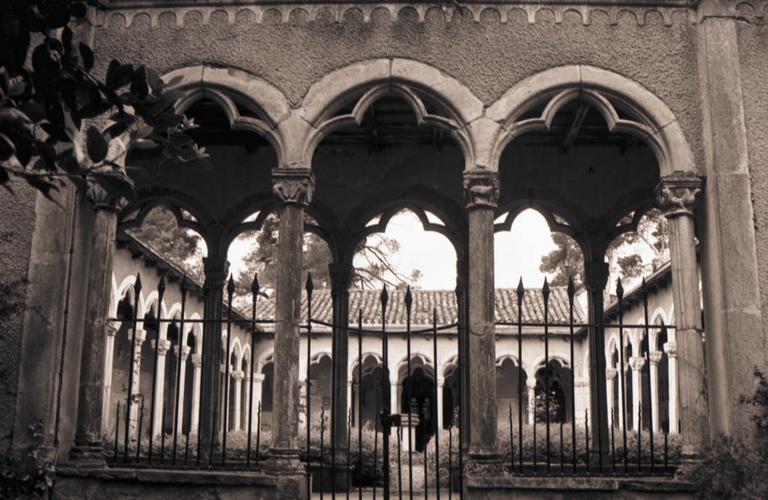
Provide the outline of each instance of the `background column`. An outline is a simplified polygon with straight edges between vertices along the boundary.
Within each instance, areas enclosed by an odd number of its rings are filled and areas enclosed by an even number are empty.
[[[605,385],[606,364],[605,349],[605,339],[603,323],[604,309],[604,294],[609,274],[608,264],[604,260],[605,248],[604,244],[594,244],[589,246],[593,253],[587,260],[585,267],[585,285],[589,295],[589,321],[596,326],[589,329],[590,393],[590,407],[589,416],[593,450],[599,451],[603,457],[603,464],[607,464],[607,455],[610,449],[609,442],[607,403]],[[604,243],[604,234],[592,235],[592,241]]]
[[[679,423],[678,371],[677,354],[677,344],[674,342],[669,342],[664,346],[668,356],[669,384],[669,433],[675,433],[680,432]]]
[[[335,390],[335,395],[333,412],[334,418],[332,433],[336,451],[341,458],[346,458],[348,411],[349,403],[346,390],[349,365],[349,336],[347,328],[349,321],[349,289],[352,272],[352,265],[344,263],[330,263],[329,270],[332,290],[333,324],[337,326],[333,330],[332,352],[333,368],[333,382]]]
[[[632,406],[631,410],[632,414],[632,422],[634,430],[640,429],[641,425],[640,418],[642,414],[642,371],[645,361],[644,357],[634,356],[630,358],[629,362],[632,372]]]
[[[654,351],[654,352],[649,353],[649,358],[650,364],[649,368],[651,396],[651,414],[653,430],[655,431],[659,430],[659,407],[661,403],[659,399],[659,387],[658,366],[662,356],[661,352]]]

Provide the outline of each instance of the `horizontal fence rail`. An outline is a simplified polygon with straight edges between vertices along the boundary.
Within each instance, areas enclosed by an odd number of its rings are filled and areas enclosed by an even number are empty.
[[[306,339],[302,459],[306,465],[308,494],[353,496],[376,495],[413,498],[415,492],[426,498],[462,498],[466,444],[461,417],[465,408],[465,293],[458,287],[455,296],[458,321],[439,325],[437,309],[430,310],[431,326],[411,328],[415,296],[408,287],[400,304],[392,304],[386,287],[381,291],[378,303],[379,324],[363,324],[362,310],[346,325],[314,318],[312,279],[309,275],[305,287],[307,306],[300,330]],[[568,320],[551,321],[550,287],[546,280],[541,290],[516,289],[517,321],[496,322],[513,333],[496,334],[516,342],[516,394],[499,411],[499,446],[509,472],[518,475],[662,475],[674,473],[679,461],[679,436],[643,416],[646,404],[651,416],[659,402],[651,387],[649,332],[665,333],[675,326],[649,323],[648,292],[644,281],[640,289],[643,322],[623,323],[627,310],[621,281],[617,285],[613,324],[604,320],[603,311],[595,311],[586,322],[577,319],[573,280],[568,282]],[[221,296],[219,317],[188,318],[188,287],[185,279],[179,283],[181,302],[178,316],[164,317],[165,278],[161,276],[156,289],[158,307],[154,316],[139,317],[138,307],[109,320],[128,335],[131,353],[124,399],[117,401],[106,452],[113,466],[257,470],[269,454],[270,434],[262,430],[262,400],[255,392],[257,343],[274,335],[274,320],[257,318],[261,290],[256,277],[250,289],[250,319],[233,308],[235,284],[230,276]],[[336,355],[331,358],[330,403],[313,410],[314,381],[312,344],[319,328],[330,331],[333,353],[342,340],[358,358],[346,389],[337,378]],[[620,355],[605,365],[619,373],[616,382],[584,365],[584,337],[609,330],[617,332]],[[201,373],[217,369],[217,397],[212,434],[206,439],[202,430],[204,392]],[[630,402],[628,361],[625,351],[628,330],[640,331],[646,340],[631,362],[643,359],[648,369],[640,373],[648,384],[633,382]],[[250,355],[248,366],[235,374],[231,363],[234,327],[249,333]],[[390,374],[390,350],[394,338],[405,347],[404,373]],[[439,370],[452,355],[456,394],[438,385]],[[543,361],[533,374],[525,375],[522,364],[530,364],[540,348],[526,342],[533,330],[535,338],[543,338]],[[429,342],[432,360],[414,368],[413,338]],[[524,297],[532,292],[540,294],[544,321],[532,321]],[[387,324],[387,314],[394,307],[405,308],[405,329]],[[555,356],[551,350],[554,335],[569,342],[566,356]],[[188,390],[188,356],[195,354],[203,364],[193,370],[193,391]],[[221,335],[221,348],[206,354],[205,335]],[[185,332],[192,327],[203,330],[195,337],[194,352],[186,345]],[[433,375],[431,384],[414,385],[418,368]],[[146,341],[151,348],[151,367],[140,368]],[[347,409],[336,411],[338,394],[348,389]],[[441,333],[456,334],[455,344],[446,350]],[[235,414],[245,432],[233,434],[230,416]],[[138,274],[133,285],[133,297],[139,297],[143,285]],[[363,367],[364,355],[376,355],[376,367]],[[588,369],[593,382],[578,379],[577,372]],[[172,324],[177,334],[161,339],[160,330],[169,331]],[[362,404],[365,393],[374,394],[375,401]],[[628,413],[637,414],[630,430]],[[446,394],[451,394],[449,409],[445,412]],[[391,404],[396,394],[400,412]],[[369,416],[368,427],[363,427],[365,411]],[[591,410],[594,403],[607,412]],[[198,402],[196,415],[190,401]]]

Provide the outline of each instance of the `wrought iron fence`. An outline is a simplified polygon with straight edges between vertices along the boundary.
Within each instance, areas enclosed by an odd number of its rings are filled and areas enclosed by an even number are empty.
[[[414,297],[409,288],[403,297],[406,318],[405,331],[386,324],[390,298],[386,287],[379,296],[380,325],[364,325],[359,310],[356,324],[338,325],[313,317],[313,283],[309,275],[306,284],[306,321],[301,327],[306,336],[305,450],[302,455],[307,468],[307,491],[335,497],[339,491],[362,498],[364,489],[388,498],[395,494],[412,498],[417,486],[426,497],[462,497],[466,438],[463,434],[462,415],[466,413],[466,345],[464,294],[460,288],[455,292],[459,321],[439,325],[437,311],[432,309],[432,326],[415,330],[411,325]],[[160,306],[150,328],[155,334],[151,400],[135,386],[138,332],[148,327],[149,319],[139,317],[135,307],[130,318],[111,318],[127,325],[132,349],[126,400],[117,402],[114,432],[110,446],[110,462],[117,466],[198,468],[257,469],[264,458],[260,405],[254,405],[255,343],[260,335],[267,335],[273,321],[256,318],[260,291],[257,278],[251,288],[250,319],[233,310],[234,283],[231,278],[227,284],[222,318],[187,319],[188,283],[181,280],[181,312],[179,318],[163,318]],[[615,323],[605,322],[601,311],[596,311],[590,323],[575,320],[575,291],[572,281],[568,286],[568,322],[550,322],[550,287],[546,282],[540,292],[543,304],[543,322],[524,320],[526,291],[521,284],[517,289],[517,321],[496,323],[499,327],[516,329],[518,361],[526,358],[523,329],[540,329],[544,345],[544,376],[535,394],[533,417],[524,418],[524,387],[519,373],[517,388],[517,416],[509,403],[507,428],[498,437],[508,472],[519,475],[661,475],[673,472],[679,458],[668,429],[654,430],[653,421],[630,432],[627,423],[627,396],[624,351],[619,357],[620,421],[603,422],[603,411],[576,413],[576,337],[616,330],[623,347],[627,328],[641,329],[647,339],[652,328],[665,331],[673,326],[648,322],[648,292],[644,282],[640,291],[645,319],[639,324],[624,324],[624,291],[619,281],[616,291]],[[184,427],[180,409],[182,355],[176,356],[173,413],[158,412],[157,383],[160,356],[159,325],[178,322],[182,333],[170,345],[181,353],[185,325],[200,324],[206,332],[224,332],[226,348],[206,357],[204,341],[202,358],[211,360],[224,371],[210,440],[203,440],[198,416],[198,428]],[[349,350],[356,346],[358,361],[355,380],[361,395],[364,336],[376,336],[380,341],[382,397],[376,402],[371,451],[366,449],[362,420],[362,397],[357,398],[355,409],[349,400],[347,412],[334,412],[338,390],[336,376],[332,376],[330,411],[321,408],[318,421],[313,422],[310,370],[314,327],[330,328],[334,344],[340,334],[347,333]],[[456,368],[458,376],[458,406],[446,429],[441,429],[442,415],[433,416],[426,445],[416,455],[413,434],[419,419],[432,411],[430,405],[442,397],[435,382],[432,403],[414,406],[411,365],[413,336],[431,339],[434,368],[437,377],[438,339],[445,331],[456,331]],[[230,404],[232,328],[236,325],[251,332],[247,426],[244,446],[229,447],[228,435]],[[570,415],[553,411],[550,347],[553,328],[568,332],[570,373]],[[389,343],[393,335],[405,335],[406,359],[405,403],[398,414],[390,404]],[[606,389],[606,373],[592,372],[597,408],[611,404]],[[346,422],[346,445],[338,449],[337,418]],[[158,303],[162,302],[166,284],[162,277],[157,286]],[[352,414],[357,414],[357,443],[353,444]],[[133,295],[138,298],[143,284],[137,274]],[[651,344],[647,343],[642,355],[648,364]],[[647,401],[654,406],[649,379]],[[198,401],[202,401],[203,383],[199,383]],[[150,430],[145,440],[143,430],[148,425]],[[332,374],[337,373],[334,356]],[[144,422],[147,405],[149,423]]]

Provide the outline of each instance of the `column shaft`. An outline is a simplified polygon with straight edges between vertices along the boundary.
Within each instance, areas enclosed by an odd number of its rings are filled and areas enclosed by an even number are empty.
[[[661,358],[661,352],[650,352],[650,364],[649,369],[651,397],[651,411],[652,427],[654,431],[658,431],[660,427],[659,424],[659,409],[661,402],[659,399],[659,388],[658,365]]]
[[[334,323],[332,348],[333,370],[332,378],[335,389],[335,395],[333,413],[334,417],[332,434],[337,453],[346,450],[347,440],[347,430],[348,404],[347,391],[342,390],[347,384],[349,364],[349,335],[347,327],[349,322],[349,290],[352,266],[344,263],[331,263],[329,267],[332,289],[333,325]]]
[[[76,432],[72,458],[92,460],[103,463],[101,438],[104,403],[104,351],[107,333],[107,321],[112,290],[112,268],[116,226],[115,205],[108,203],[97,203],[93,231],[93,241],[91,249],[91,264],[87,281],[87,298],[85,316],[85,328],[82,348]],[[106,193],[99,189],[102,202],[106,202]]]
[[[605,378],[606,370],[604,324],[604,293],[609,273],[608,264],[603,261],[604,252],[601,251],[586,263],[586,287],[589,293],[589,321],[596,326],[589,329],[590,391],[590,417],[591,433],[593,450],[598,451],[604,456],[608,454],[610,446],[609,442],[607,401],[605,397]],[[608,463],[604,458],[603,463]]]

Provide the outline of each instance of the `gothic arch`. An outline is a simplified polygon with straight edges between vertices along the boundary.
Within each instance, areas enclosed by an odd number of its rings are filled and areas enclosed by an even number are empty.
[[[459,81],[430,65],[414,60],[398,58],[381,58],[354,63],[326,74],[310,88],[303,100],[299,114],[311,127],[300,146],[298,161],[303,165],[310,165],[315,148],[333,129],[345,124],[360,123],[364,113],[371,104],[384,94],[393,93],[404,99],[413,108],[418,124],[426,123],[438,126],[449,131],[463,151],[468,169],[474,166],[474,147],[468,125],[482,115],[483,103]],[[430,113],[423,101],[423,96],[435,101],[444,109],[446,116]],[[352,112],[344,115],[334,116],[337,111],[352,98],[356,97],[361,91],[363,95],[358,98]]]
[[[549,69],[530,76],[519,82],[487,109],[486,116],[500,125],[502,129],[495,141],[491,155],[491,164],[497,166],[502,153],[508,144],[516,137],[529,131],[548,128],[552,118],[561,107],[575,99],[584,99],[601,112],[610,131],[631,134],[640,138],[651,148],[656,156],[662,177],[678,170],[696,173],[691,149],[675,116],[665,103],[651,92],[636,82],[611,71],[586,65],[570,65]],[[521,119],[524,113],[543,101],[548,101],[540,117]],[[617,109],[617,105],[632,115],[634,119],[626,119]]]

